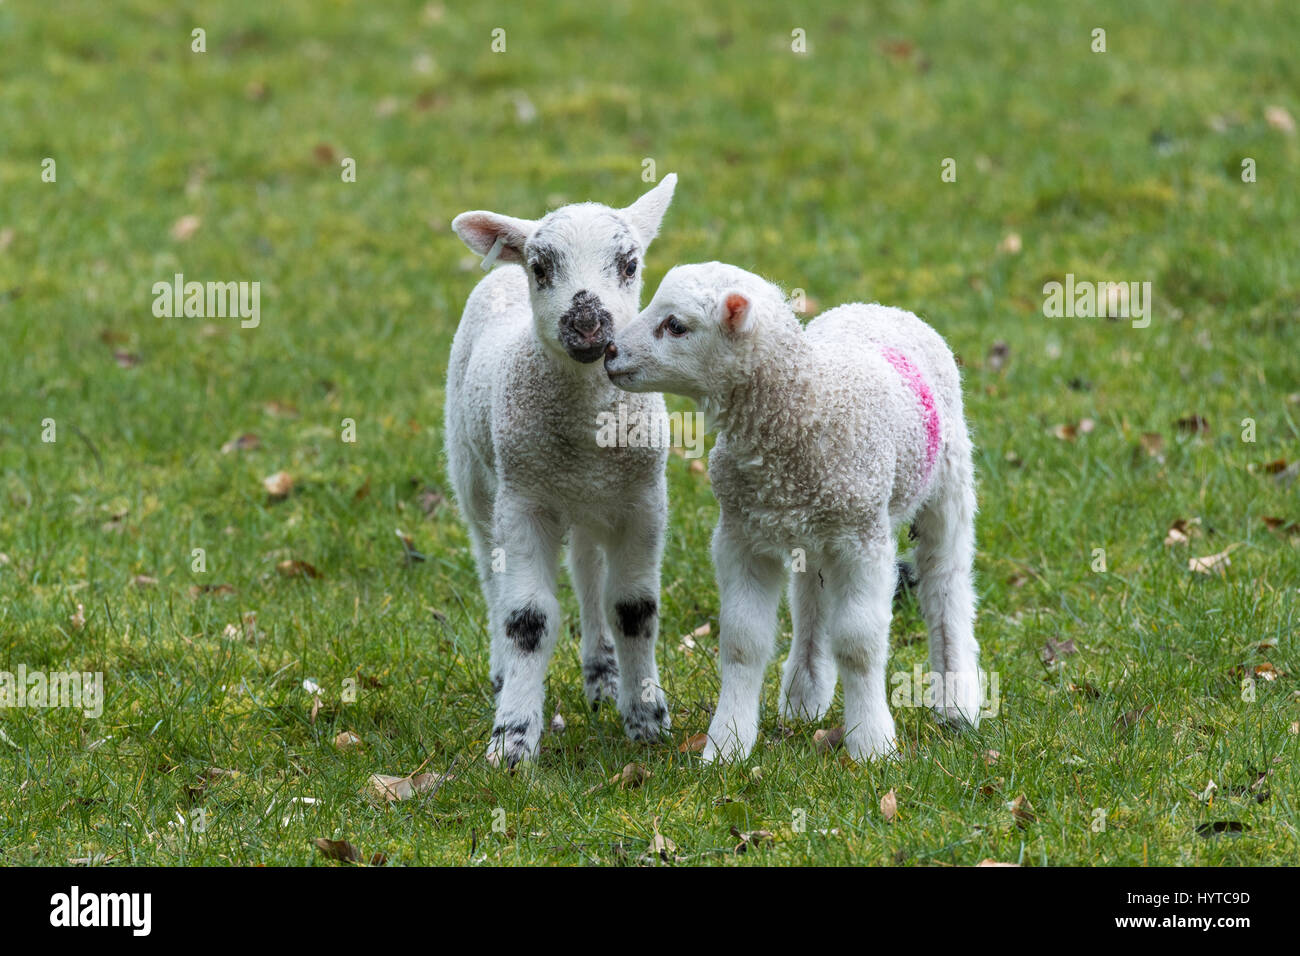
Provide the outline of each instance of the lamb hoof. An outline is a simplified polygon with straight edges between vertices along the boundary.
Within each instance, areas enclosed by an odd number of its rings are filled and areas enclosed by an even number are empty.
[[[617,662],[612,647],[603,648],[600,655],[583,663],[584,692],[593,712],[599,710],[602,702],[609,700],[618,700],[619,675]]]
[[[491,766],[513,769],[522,762],[536,758],[540,736],[541,720],[539,716],[537,719],[512,721],[500,723],[495,727],[487,748],[486,759]]]
[[[743,761],[749,756],[757,736],[757,726],[747,739],[743,739],[729,725],[725,724],[720,730],[711,725],[708,735],[708,741],[702,753],[703,763],[708,764]]]
[[[658,693],[653,701],[645,702],[638,697],[634,703],[626,704],[621,708],[626,734],[630,740],[641,742],[658,742],[667,734],[671,727],[671,720],[663,695]]]
[[[937,706],[931,709],[944,725],[957,731],[977,730],[980,720],[979,709],[974,707],[973,711],[966,708],[951,706]]]
[[[900,757],[892,732],[887,736],[872,736],[859,732],[850,732],[847,736],[844,744],[846,752],[855,762],[866,763],[877,761],[895,760]]]

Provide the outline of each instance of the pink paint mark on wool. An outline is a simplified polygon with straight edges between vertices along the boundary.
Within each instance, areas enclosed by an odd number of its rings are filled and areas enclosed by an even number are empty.
[[[933,394],[927,382],[915,365],[907,356],[897,349],[887,347],[881,349],[881,354],[894,368],[915,393],[922,407],[926,434],[926,477],[928,477],[936,459],[940,442],[940,424]]]

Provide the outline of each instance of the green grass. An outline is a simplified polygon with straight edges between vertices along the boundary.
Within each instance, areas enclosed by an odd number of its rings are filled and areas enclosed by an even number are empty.
[[[1217,3],[1007,4],[823,4],[797,15],[782,4],[509,4],[333,3],[187,4],[0,4],[0,553],[0,669],[104,671],[107,702],[97,721],[68,710],[0,710],[0,863],[318,864],[313,837],[341,837],[396,864],[637,862],[658,825],[684,862],[872,864],[1247,864],[1300,862],[1297,538],[1268,531],[1264,515],[1300,522],[1300,484],[1280,485],[1262,465],[1300,459],[1299,140],[1264,119],[1273,105],[1300,117],[1300,8],[1279,0],[1237,11]],[[922,710],[896,709],[903,761],[854,767],[814,749],[811,726],[780,732],[770,671],[760,746],[742,767],[706,768],[676,745],[706,727],[716,692],[716,593],[706,547],[717,512],[706,479],[672,456],[660,661],[676,729],[663,747],[630,745],[612,713],[586,714],[574,639],[561,641],[546,692],[569,726],[526,772],[494,773],[481,759],[491,719],[484,613],[463,528],[449,503],[425,513],[425,489],[447,495],[441,452],[442,388],[450,340],[478,264],[447,228],[457,211],[484,207],[531,218],[566,200],[632,201],[645,157],[682,178],[648,265],[647,297],[669,265],[719,257],[807,291],[822,307],[862,298],[907,307],[929,320],[962,356],[981,487],[978,633],[986,666],[1000,675],[1001,713],[968,736],[949,736]],[[1153,283],[1152,325],[1042,316],[1042,284],[1065,277]],[[153,317],[151,285],[178,272],[190,279],[261,281],[261,322]],[[369,775],[423,768],[456,775],[434,795],[378,809],[360,796]],[[906,603],[895,618],[892,671],[909,672],[926,657],[919,615]],[[1236,546],[1223,577],[1189,573],[1187,559]],[[269,502],[260,479],[284,468],[298,483],[287,501]],[[1281,674],[1243,701],[1239,672],[1267,663]],[[1175,518],[1201,519],[1190,548],[1162,545]],[[737,856],[732,828],[772,831],[774,841]],[[1049,667],[1039,658],[1045,642],[1072,640],[1078,652]],[[319,579],[286,579],[275,570],[287,558],[312,563]],[[652,773],[639,788],[607,783],[633,761]],[[428,561],[407,565],[393,529],[407,532]],[[1240,837],[1195,835],[1214,820],[1244,823]],[[1019,827],[1007,804],[1023,794],[1037,818]],[[679,637],[710,621],[714,632],[688,654]],[[1052,428],[1085,418],[1096,428],[1065,441]],[[260,447],[223,455],[221,445],[248,431]],[[255,611],[257,639],[222,633]],[[202,220],[188,241],[170,235],[185,214]],[[1266,770],[1267,799],[1237,791]],[[205,833],[170,826],[203,808]],[[1000,371],[985,359],[995,340],[1010,346]],[[325,689],[314,723],[304,678]],[[790,52],[793,28],[807,30],[809,54]],[[358,182],[341,182],[341,157],[356,158]],[[207,53],[189,52],[192,28],[207,30]],[[900,808],[890,823],[878,805],[891,788]],[[1108,53],[1089,51],[1095,26],[1106,27]],[[364,744],[342,752],[331,742],[347,729]],[[1160,458],[1142,449],[1144,432],[1164,437]],[[1174,424],[1195,414],[1209,427],[1192,435]],[[944,157],[957,159],[957,182],[939,181]],[[1018,255],[997,250],[1010,231],[1024,239]],[[1258,182],[1241,182],[1242,158],[1256,159]],[[342,419],[356,420],[357,443],[339,441]],[[489,50],[494,27],[507,29],[506,53]],[[40,181],[43,158],[57,160],[57,182]],[[206,549],[207,573],[191,571],[192,549]],[[292,797],[319,801],[284,821]]]

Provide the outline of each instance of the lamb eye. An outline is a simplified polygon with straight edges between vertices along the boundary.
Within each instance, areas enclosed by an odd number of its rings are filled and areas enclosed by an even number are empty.
[[[536,279],[539,284],[544,282],[546,278],[546,268],[539,262],[532,263],[532,270]]]
[[[623,273],[625,277],[630,278],[634,277],[637,271],[638,263],[637,258],[630,258],[623,267]]]
[[[686,335],[689,330],[676,316],[669,316],[664,323],[664,327],[669,334],[675,337],[680,337]]]

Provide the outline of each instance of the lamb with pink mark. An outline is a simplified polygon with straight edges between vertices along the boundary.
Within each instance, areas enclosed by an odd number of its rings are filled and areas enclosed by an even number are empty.
[[[912,313],[876,304],[842,304],[802,327],[777,286],[734,266],[715,263],[678,266],[666,275],[648,308],[619,331],[604,357],[611,382],[630,392],[676,392],[700,404],[717,432],[709,470],[721,514],[712,545],[720,599],[720,694],[703,757],[708,761],[745,758],[757,742],[762,679],[774,646],[780,597],[786,581],[795,633],[781,682],[780,707],[784,719],[821,719],[831,705],[838,670],[844,693],[845,747],[856,760],[884,757],[896,752],[886,670],[899,528],[910,521],[917,548],[918,600],[929,631],[931,705],[944,720],[960,726],[977,726],[981,707],[972,570],[976,505],[971,444],[964,419],[959,369],[940,335]]]

